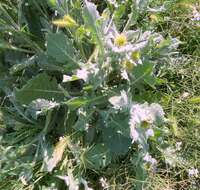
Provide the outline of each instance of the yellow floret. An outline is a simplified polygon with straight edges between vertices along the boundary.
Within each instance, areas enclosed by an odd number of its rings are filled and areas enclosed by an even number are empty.
[[[137,52],[132,52],[131,56],[132,60],[137,61],[139,60],[141,56],[139,51],[135,51]]]
[[[120,47],[126,45],[127,43],[127,39],[125,35],[123,34],[121,34],[117,36],[114,40],[114,44]]]

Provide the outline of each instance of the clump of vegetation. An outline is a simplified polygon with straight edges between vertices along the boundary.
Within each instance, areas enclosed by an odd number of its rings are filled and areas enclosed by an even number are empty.
[[[0,89],[1,96],[0,125],[0,189],[50,189],[54,190],[67,189],[71,190],[114,189],[158,190],[187,189],[199,189],[200,146],[199,142],[199,71],[199,22],[200,18],[199,7],[200,2],[148,0],[128,0],[124,1],[110,0],[99,1],[77,0],[72,1],[62,0],[26,0],[15,2],[8,0],[3,0],[0,6]]]

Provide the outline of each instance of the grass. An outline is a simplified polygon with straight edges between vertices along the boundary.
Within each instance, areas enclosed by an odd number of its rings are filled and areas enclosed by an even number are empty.
[[[175,62],[172,60],[170,64],[166,64],[159,75],[159,77],[165,81],[158,90],[162,92],[162,96],[160,100],[166,111],[168,117],[172,123],[171,130],[171,136],[166,140],[173,146],[175,146],[177,142],[182,142],[182,147],[179,153],[188,163],[187,167],[190,166],[195,166],[196,168],[200,168],[200,101],[200,68],[200,55],[199,46],[200,40],[199,36],[200,29],[189,22],[191,11],[191,9],[188,9],[188,4],[193,5],[197,4],[200,2],[184,1],[180,1],[175,3],[170,7],[169,11],[162,14],[157,15],[162,21],[155,23],[158,31],[162,31],[166,35],[177,37],[184,43],[180,47],[179,51],[182,52],[179,61]],[[162,168],[159,174],[152,175],[149,180],[149,184],[147,189],[158,190],[187,189],[200,189],[199,179],[196,180],[196,186],[190,185],[194,183],[187,175],[187,168],[181,164],[173,170],[166,168]],[[135,181],[131,177],[130,170],[123,166],[122,171],[123,179],[127,179],[128,180],[122,184],[131,184],[126,188],[131,190],[131,186]],[[164,21],[164,17],[169,17],[168,21]],[[118,189],[120,185],[118,183],[115,188]],[[125,174],[125,178],[123,174]]]
[[[200,94],[199,81],[199,68],[198,70],[200,64],[199,59],[194,58],[190,58],[183,61],[182,59],[180,64],[173,65],[164,73],[162,77],[168,81],[167,83],[166,90],[163,92],[167,95],[163,97],[163,105],[165,105],[166,112],[168,113],[168,118],[170,118],[172,123],[172,134],[168,141],[174,145],[178,142],[182,142],[182,148],[180,154],[184,159],[188,161],[188,165],[195,165],[198,169],[200,165],[199,159],[200,153],[199,131],[200,133],[199,120],[199,102],[192,100],[197,100]],[[177,184],[182,183],[183,185],[182,189],[189,189],[188,184],[190,184],[190,179],[186,179],[187,174],[185,170],[173,173],[175,179],[168,179],[174,181],[169,184]],[[179,179],[177,180],[177,174]]]

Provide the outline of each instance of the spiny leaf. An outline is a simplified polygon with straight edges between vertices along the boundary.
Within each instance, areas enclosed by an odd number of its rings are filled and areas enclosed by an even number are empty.
[[[101,169],[105,167],[110,163],[111,159],[110,153],[106,146],[102,144],[98,144],[94,146],[93,146],[88,150],[85,151],[82,156],[82,160],[85,167],[88,168],[97,170]]]
[[[28,104],[34,100],[38,99],[39,98],[50,100],[54,99],[59,101],[63,99],[64,98],[64,94],[63,93],[58,87],[58,86],[57,82],[55,78],[51,79],[46,73],[43,73],[36,76],[36,77],[28,81],[28,82],[22,89],[18,90],[15,91],[15,96],[17,100],[18,101],[22,104]]]
[[[21,63],[13,65],[10,69],[10,74],[13,75],[16,73],[17,73],[25,69],[34,65],[35,65],[36,56],[34,56]]]
[[[135,78],[135,81],[139,82],[140,84],[140,82],[145,83],[152,87],[153,88],[155,88],[154,84],[155,85],[156,83],[156,79],[153,75],[153,71],[154,67],[153,63],[145,62],[143,64],[139,65],[133,69],[133,74]]]
[[[34,53],[32,51],[25,49],[17,47],[5,41],[1,40],[0,41],[0,50],[3,49],[5,49],[17,51],[27,53]]]
[[[105,144],[114,155],[123,155],[127,153],[131,144],[131,139],[123,135],[118,131],[115,130],[117,129],[112,128],[109,126],[103,130],[103,141]]]
[[[57,62],[62,64],[67,63],[77,64],[76,63],[75,56],[75,52],[73,48],[73,45],[69,38],[65,35],[61,33],[55,33],[57,34],[50,33],[47,37],[47,55],[52,58],[54,58]]]
[[[86,97],[75,98],[71,99],[66,102],[63,103],[69,106],[68,107],[72,110],[76,110],[78,108],[88,105],[97,105],[107,102],[107,96],[99,96],[95,97],[90,97],[86,98]]]
[[[95,40],[96,40],[98,46],[99,45],[102,51],[103,45],[102,46],[102,41],[101,38],[102,40],[101,32],[100,34],[99,29],[96,21],[100,18],[99,11],[98,13],[96,5],[92,3],[87,1],[88,0],[85,0],[85,6],[83,10],[83,14],[85,23],[86,25],[91,31]]]

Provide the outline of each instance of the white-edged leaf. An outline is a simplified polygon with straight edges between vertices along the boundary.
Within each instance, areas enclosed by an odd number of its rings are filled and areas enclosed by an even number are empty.
[[[98,13],[96,5],[92,3],[87,1],[88,0],[85,0],[85,6],[83,10],[83,14],[85,23],[87,27],[91,30],[93,36],[98,45],[103,49],[102,41],[102,37],[100,31],[96,22],[100,17],[99,12]]]

